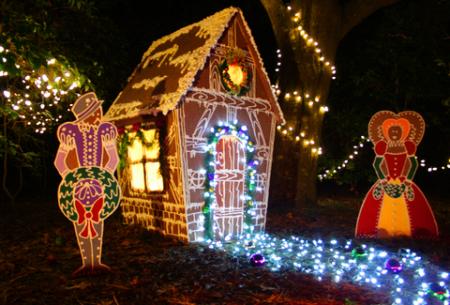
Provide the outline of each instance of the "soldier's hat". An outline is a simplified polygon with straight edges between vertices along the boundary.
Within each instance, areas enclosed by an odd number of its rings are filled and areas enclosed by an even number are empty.
[[[79,97],[73,105],[71,109],[71,110],[75,115],[77,119],[78,120],[82,120],[87,117],[98,109],[101,105],[102,101],[99,100],[94,92],[89,92]]]

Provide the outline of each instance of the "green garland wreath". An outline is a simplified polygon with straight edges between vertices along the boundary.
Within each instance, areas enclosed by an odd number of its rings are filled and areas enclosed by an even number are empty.
[[[111,173],[104,169],[96,166],[90,167],[80,167],[68,173],[64,178],[59,187],[59,195],[58,202],[61,210],[68,219],[74,222],[78,220],[78,215],[75,209],[74,202],[74,188],[77,182],[85,178],[95,179],[99,181],[103,188],[105,199],[103,207],[100,214],[100,218],[103,220],[110,216],[117,208],[119,204],[121,192],[116,179]]]
[[[219,70],[221,78],[221,81],[225,89],[230,93],[239,96],[243,95],[249,91],[251,82],[252,76],[251,68],[249,64],[245,62],[245,54],[236,50],[228,55],[222,62],[219,66]],[[231,79],[229,73],[229,69],[230,65],[238,65],[241,69],[244,75],[244,80],[239,84],[234,83]]]

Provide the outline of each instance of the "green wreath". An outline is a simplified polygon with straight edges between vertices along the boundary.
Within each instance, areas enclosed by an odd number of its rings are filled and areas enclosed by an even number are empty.
[[[224,59],[219,66],[219,70],[221,78],[221,81],[225,89],[230,93],[235,95],[240,96],[246,93],[250,90],[250,86],[252,75],[249,65],[245,63],[245,58],[237,55],[234,55]],[[230,66],[237,66],[240,68],[243,75],[243,80],[238,84],[232,81],[229,72]]]
[[[111,173],[104,169],[96,166],[90,167],[80,167],[73,171],[72,171],[65,176],[59,187],[59,196],[58,200],[59,206],[63,214],[70,220],[74,222],[78,220],[78,216],[74,204],[74,187],[78,181],[88,178],[98,180],[102,186],[104,191],[105,199],[103,207],[100,213],[100,219],[104,220],[112,214],[117,208],[119,204],[121,192],[116,179]]]

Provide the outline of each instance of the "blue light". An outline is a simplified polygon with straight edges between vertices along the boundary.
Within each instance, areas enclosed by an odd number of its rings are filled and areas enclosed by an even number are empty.
[[[217,249],[224,250],[236,257],[243,257],[249,259],[252,253],[259,253],[266,258],[265,268],[272,271],[295,271],[310,274],[318,280],[329,279],[335,282],[353,283],[376,289],[389,292],[391,297],[391,304],[424,305],[433,305],[438,303],[431,303],[426,297],[430,288],[429,283],[434,281],[442,291],[448,291],[449,283],[449,274],[426,259],[419,256],[409,249],[398,251],[397,253],[376,247],[354,244],[353,240],[341,241],[335,238],[327,242],[320,239],[309,239],[292,236],[286,238],[280,238],[273,235],[259,233],[241,235],[237,241],[222,245]],[[405,261],[401,275],[390,272],[385,269],[386,257],[402,257],[401,262]],[[352,249],[357,247],[365,250],[372,259],[356,259],[352,257]],[[439,300],[439,305],[449,305],[448,299]],[[250,243],[252,248],[244,247]],[[411,260],[415,264],[408,264]]]

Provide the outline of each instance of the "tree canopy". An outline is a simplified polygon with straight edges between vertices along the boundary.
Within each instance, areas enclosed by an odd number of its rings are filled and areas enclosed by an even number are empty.
[[[450,147],[446,139],[450,139],[450,128],[446,122],[450,116],[450,56],[448,52],[449,40],[449,23],[450,1],[403,1],[395,5],[378,12],[357,27],[343,40],[338,49],[336,63],[339,73],[337,80],[332,84],[329,98],[330,110],[324,122],[323,136],[325,153],[321,160],[321,169],[332,168],[346,158],[353,150],[352,146],[358,143],[361,135],[367,136],[367,125],[372,115],[379,110],[390,110],[396,112],[407,110],[413,110],[421,113],[427,124],[424,139],[419,147],[418,158],[427,160],[428,165],[447,165]],[[349,169],[336,176],[336,180],[354,185],[358,180],[367,181],[376,178],[370,165],[373,159],[373,152],[367,148],[355,163],[349,165]]]

